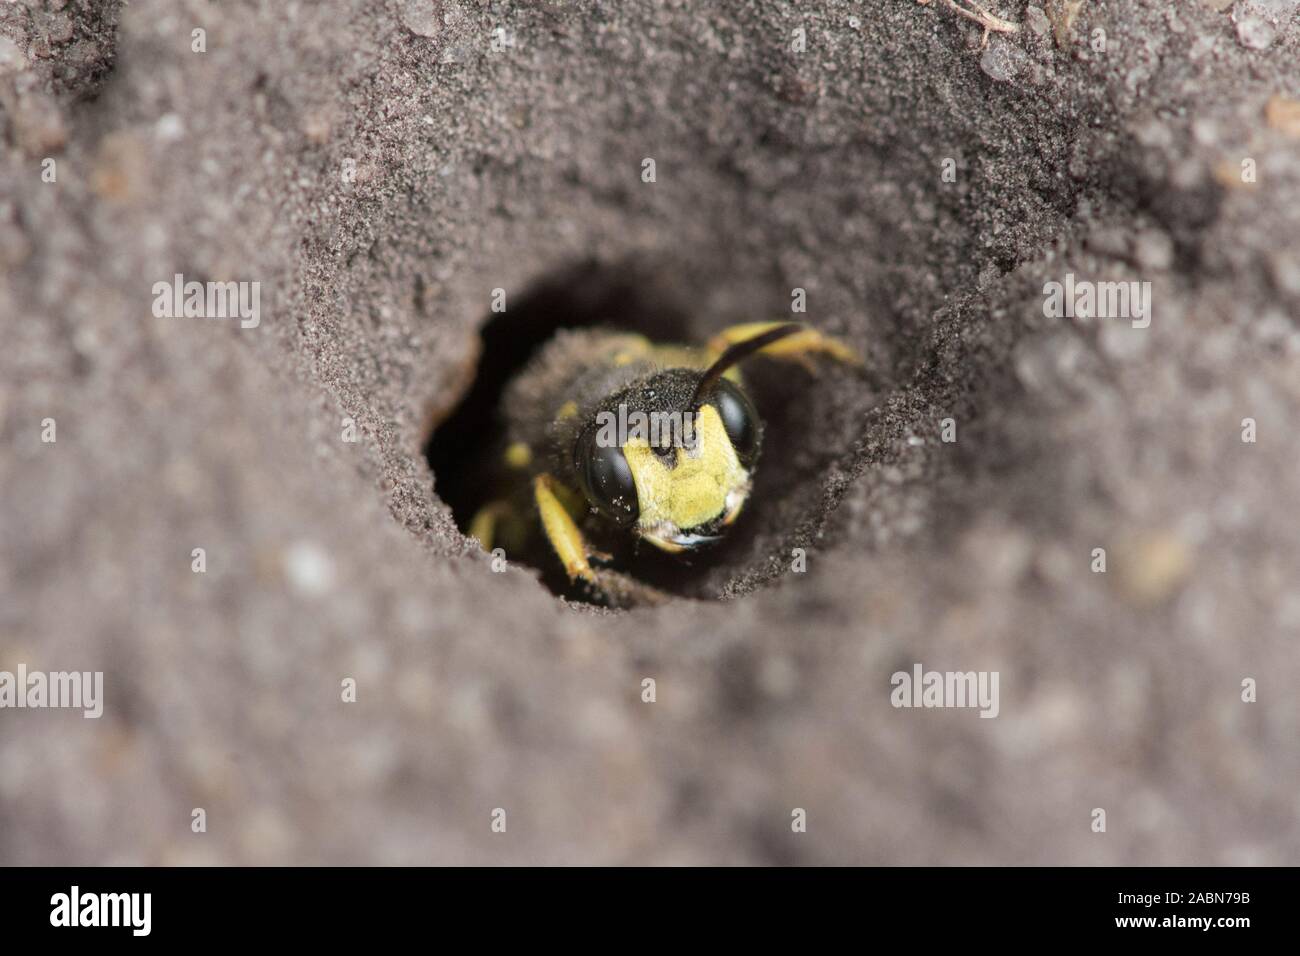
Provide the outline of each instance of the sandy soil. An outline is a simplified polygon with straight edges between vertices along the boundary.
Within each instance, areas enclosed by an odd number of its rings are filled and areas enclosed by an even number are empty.
[[[943,1],[679,3],[208,2],[20,0],[0,10],[0,668],[104,671],[104,717],[54,710],[0,710],[0,863],[1299,863],[1300,495],[1295,427],[1300,414],[1300,6],[1293,0],[1143,4],[1108,0],[990,3],[1017,31],[988,36]],[[799,401],[773,404],[768,476],[736,541],[698,568],[694,598],[619,614],[567,605],[518,562],[502,573],[457,528],[423,452],[430,422],[464,395],[494,288],[516,301],[561,276],[561,305],[581,311],[613,285],[698,338],[734,321],[788,316],[792,288],[806,289],[809,319],[867,354],[866,374],[824,373]],[[1000,673],[1000,714],[893,708],[889,677],[913,667]],[[154,315],[154,283],[186,280],[260,282],[260,323]],[[1151,322],[1044,315],[1045,282],[1150,281]]]

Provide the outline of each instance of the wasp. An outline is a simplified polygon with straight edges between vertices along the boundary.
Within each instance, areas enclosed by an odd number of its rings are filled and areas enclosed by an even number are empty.
[[[799,323],[759,322],[729,326],[702,346],[657,343],[641,334],[597,328],[559,330],[506,385],[500,404],[505,436],[498,448],[493,484],[499,493],[475,513],[467,532],[489,550],[521,551],[538,527],[569,580],[595,600],[616,606],[656,602],[666,595],[611,566],[615,559],[601,544],[631,539],[682,556],[717,543],[737,520],[749,497],[763,441],[763,424],[741,378],[740,363],[756,355],[813,366],[816,354],[856,366],[862,363],[856,352],[840,341]]]

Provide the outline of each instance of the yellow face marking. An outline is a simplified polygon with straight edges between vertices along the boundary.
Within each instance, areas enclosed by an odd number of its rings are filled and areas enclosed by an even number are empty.
[[[514,442],[507,447],[505,453],[505,463],[511,468],[518,470],[526,469],[532,460],[532,453],[528,445],[522,442]]]
[[[676,447],[677,464],[669,469],[643,439],[630,440],[623,449],[637,489],[639,512],[637,528],[651,542],[667,550],[679,550],[671,539],[675,535],[721,516],[734,519],[748,491],[749,475],[740,463],[716,409],[705,404],[696,421],[697,448],[693,451]]]

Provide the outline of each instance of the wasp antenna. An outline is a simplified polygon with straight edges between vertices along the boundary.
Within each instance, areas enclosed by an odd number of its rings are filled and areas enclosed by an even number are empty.
[[[760,350],[777,341],[804,330],[804,326],[797,323],[790,323],[779,326],[761,334],[734,344],[727,348],[702,374],[692,399],[692,406],[700,404],[727,370]]]

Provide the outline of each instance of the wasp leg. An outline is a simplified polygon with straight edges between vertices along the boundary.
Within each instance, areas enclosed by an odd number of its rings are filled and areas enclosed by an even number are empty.
[[[534,493],[546,536],[561,562],[571,581],[581,579],[593,586],[598,586],[597,577],[588,561],[589,550],[580,530],[562,501],[558,490],[561,486],[550,474],[540,474],[534,480]]]
[[[824,335],[812,327],[806,327],[800,331],[778,340],[763,348],[758,354],[778,359],[798,361],[812,370],[810,355],[817,353],[825,354],[839,361],[855,365],[862,365],[863,361],[856,351],[837,339]],[[710,340],[707,346],[711,359],[715,359],[731,346],[747,340],[788,323],[782,322],[754,322],[734,325],[722,330]]]
[[[492,551],[498,524],[509,511],[509,503],[503,500],[496,500],[482,507],[475,513],[468,530],[468,536],[477,539],[484,550]]]
[[[518,499],[503,498],[494,500],[480,508],[473,518],[467,532],[470,537],[477,538],[484,550],[490,552],[499,547],[514,554],[523,551],[530,536],[529,514]]]
[[[573,498],[574,492],[548,474],[541,474],[534,481],[535,498],[540,511],[544,530],[571,581],[582,580],[593,596],[615,607],[661,604],[671,596],[615,570],[599,566],[592,568],[592,561],[600,563],[611,560],[611,556],[594,549],[585,540],[564,500]]]
[[[672,600],[672,595],[621,572],[604,568],[596,568],[595,572],[599,585],[600,594],[611,607],[620,608],[628,608],[636,606],[653,606],[662,604]]]

